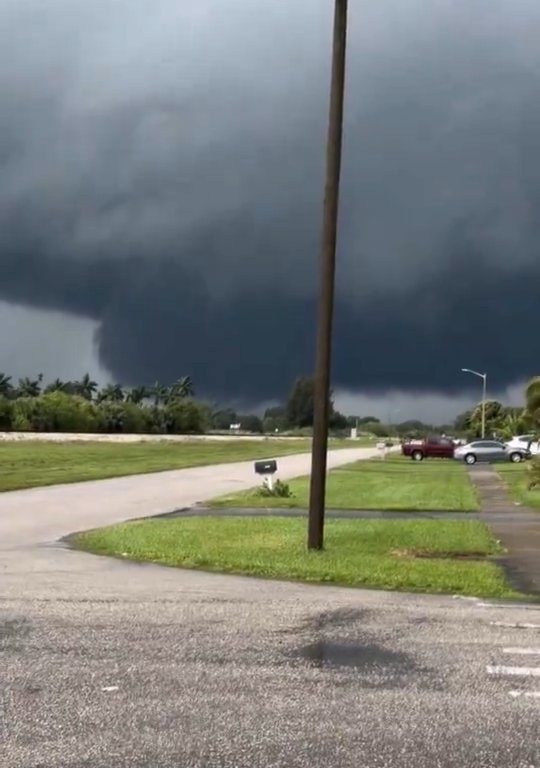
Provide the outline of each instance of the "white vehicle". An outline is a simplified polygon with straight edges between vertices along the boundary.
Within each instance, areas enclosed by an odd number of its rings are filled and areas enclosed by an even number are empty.
[[[540,447],[538,438],[532,434],[525,435],[514,436],[511,440],[506,443],[507,447],[511,449],[515,449],[528,450],[532,456],[540,454]]]

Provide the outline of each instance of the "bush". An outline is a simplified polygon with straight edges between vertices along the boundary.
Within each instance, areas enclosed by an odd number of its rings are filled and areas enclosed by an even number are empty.
[[[113,401],[107,400],[101,402],[97,408],[99,420],[99,431],[107,433],[146,434],[152,430],[153,422],[150,409],[140,407],[134,403],[121,401]]]
[[[184,399],[175,401],[165,407],[165,420],[166,432],[174,434],[200,434],[206,431],[211,421],[211,415],[207,406],[190,399]]]
[[[96,404],[83,397],[56,390],[36,397],[23,397],[12,401],[0,396],[0,430],[10,430],[29,432],[57,432],[150,434],[176,433],[199,434],[205,432],[210,422],[210,412],[207,406],[189,399],[177,400],[165,407],[139,405],[132,402],[107,400]]]
[[[97,430],[98,420],[95,407],[87,399],[57,391],[36,397],[20,398],[14,401],[12,407],[12,428],[17,431],[56,432],[93,432]]]
[[[291,498],[292,493],[288,484],[283,482],[278,479],[271,489],[268,485],[264,484],[258,489],[256,495],[267,498],[271,497],[274,498]]]

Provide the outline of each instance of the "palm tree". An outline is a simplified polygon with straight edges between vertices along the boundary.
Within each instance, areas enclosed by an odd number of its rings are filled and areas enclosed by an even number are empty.
[[[524,433],[528,430],[527,423],[527,412],[521,412],[517,409],[508,409],[500,424],[499,429],[500,434],[505,440],[509,440],[513,437]]]
[[[88,400],[92,400],[95,392],[97,391],[98,387],[97,383],[90,377],[89,373],[86,373],[81,380],[73,383],[75,393]]]
[[[18,383],[17,392],[17,397],[38,397],[41,393],[41,385],[43,378],[43,374],[40,373],[37,380],[33,380],[28,377],[21,378]]]
[[[166,402],[169,397],[169,388],[156,381],[150,389],[149,394],[154,398],[154,402],[155,406],[159,406],[161,402]]]
[[[170,388],[170,399],[185,398],[194,396],[194,388],[192,380],[188,375],[177,380]]]
[[[13,392],[13,386],[11,383],[12,377],[0,372],[0,395],[5,397],[9,397]]]
[[[144,386],[139,386],[131,389],[127,395],[126,400],[135,404],[139,404],[143,402],[150,394],[148,388]]]
[[[540,422],[540,377],[536,377],[530,381],[526,389],[525,397],[526,401],[526,409],[528,414],[537,426]]]
[[[45,393],[62,392],[67,392],[70,384],[69,382],[64,382],[57,377],[53,382],[49,383],[44,390]]]
[[[119,402],[124,400],[124,392],[122,386],[119,384],[113,384],[109,384],[100,391],[97,398],[98,402],[109,401]]]

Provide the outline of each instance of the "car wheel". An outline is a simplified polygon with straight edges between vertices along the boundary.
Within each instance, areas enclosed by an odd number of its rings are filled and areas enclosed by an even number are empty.
[[[519,463],[523,461],[523,457],[521,453],[517,452],[512,452],[510,455],[510,461],[514,463]]]
[[[412,459],[415,461],[422,461],[424,457],[422,452],[418,450],[412,453]]]
[[[464,459],[466,464],[471,465],[475,464],[477,460],[476,456],[473,454],[467,454]]]

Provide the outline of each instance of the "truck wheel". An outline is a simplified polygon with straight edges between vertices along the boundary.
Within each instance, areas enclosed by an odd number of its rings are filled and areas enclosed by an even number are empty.
[[[475,455],[473,454],[467,454],[464,459],[465,461],[468,465],[472,465],[476,463],[477,459]]]
[[[422,461],[424,457],[422,451],[418,450],[412,452],[411,458],[415,461]]]
[[[517,452],[514,452],[510,454],[510,461],[513,463],[519,463],[523,461],[523,457],[521,453]]]

